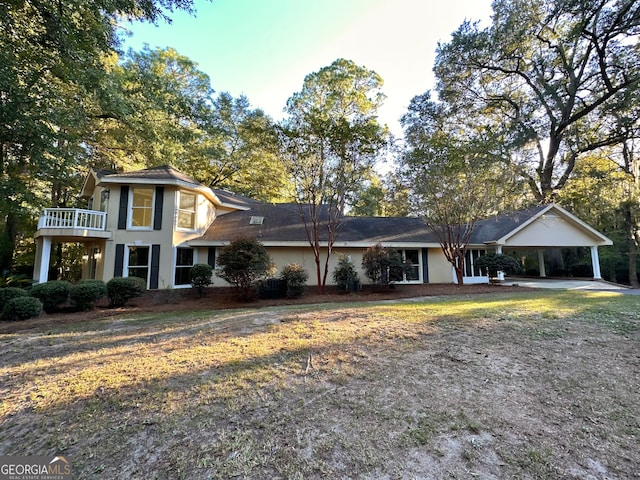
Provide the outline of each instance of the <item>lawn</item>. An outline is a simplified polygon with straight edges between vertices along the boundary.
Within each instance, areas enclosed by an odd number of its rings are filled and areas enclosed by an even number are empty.
[[[42,326],[0,335],[0,453],[18,455],[66,455],[73,465],[74,478],[260,479],[347,478],[378,479],[432,478],[619,479],[640,476],[640,297],[601,293],[543,291],[484,294],[386,302],[284,306],[255,309],[137,313]]]

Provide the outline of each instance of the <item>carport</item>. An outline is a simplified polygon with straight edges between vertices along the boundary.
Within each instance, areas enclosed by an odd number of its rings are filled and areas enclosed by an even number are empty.
[[[599,260],[598,247],[614,244],[611,240],[580,219],[556,204],[549,204],[511,215],[497,217],[478,223],[477,234],[493,240],[485,240],[484,244],[489,248],[493,247],[496,253],[507,253],[511,251],[537,251],[540,277],[546,277],[545,260],[545,252],[550,249],[580,247],[590,247],[593,279],[602,280]]]

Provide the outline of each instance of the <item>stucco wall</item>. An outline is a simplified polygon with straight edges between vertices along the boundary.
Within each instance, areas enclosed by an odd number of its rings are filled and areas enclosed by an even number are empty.
[[[446,259],[440,248],[429,248],[428,253],[429,279],[429,283],[453,283],[452,266]]]
[[[600,243],[595,240],[594,237],[575,227],[559,215],[552,213],[540,217],[508,239],[505,246],[548,247],[565,247],[590,246]]]

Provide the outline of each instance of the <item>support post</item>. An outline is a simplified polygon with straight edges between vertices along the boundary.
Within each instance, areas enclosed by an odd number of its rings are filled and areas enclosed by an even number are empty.
[[[51,239],[45,236],[41,236],[36,241],[36,251],[34,275],[33,280],[38,283],[43,283],[48,281],[48,275],[51,252]]]
[[[602,280],[599,261],[598,247],[596,246],[591,246],[591,254],[592,262],[593,278],[596,280]]]
[[[546,277],[546,272],[544,260],[544,251],[542,250],[538,250],[538,254],[539,272],[539,276],[543,278]]]
[[[499,282],[504,282],[505,278],[505,275],[503,271],[498,271],[497,274],[497,278]],[[496,254],[502,254],[502,245],[498,245],[496,248]]]

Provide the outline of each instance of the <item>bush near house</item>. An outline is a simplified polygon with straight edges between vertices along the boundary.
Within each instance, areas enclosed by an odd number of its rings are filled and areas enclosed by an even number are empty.
[[[402,267],[403,262],[401,254],[395,249],[383,247],[380,243],[367,249],[363,255],[362,266],[366,277],[370,279],[373,284],[381,286],[389,284],[389,269],[395,267]]]
[[[332,276],[334,282],[340,290],[355,291],[359,289],[359,278],[354,266],[350,259],[346,255],[341,255]]]
[[[29,294],[41,301],[45,312],[50,313],[55,312],[60,306],[68,301],[71,283],[63,280],[55,280],[33,285],[30,290]]]
[[[304,292],[304,288],[309,276],[305,269],[301,265],[294,263],[285,266],[282,271],[281,277],[286,283],[287,297],[292,298],[298,298],[302,296]]]
[[[107,288],[105,283],[100,280],[82,280],[75,284],[71,285],[69,292],[69,298],[73,303],[76,310],[81,311],[93,309],[96,302],[107,295]]]
[[[130,300],[143,294],[146,290],[146,283],[144,279],[137,277],[115,277],[110,280],[106,284],[109,301],[111,307],[122,307]]]
[[[24,296],[19,296],[11,299],[6,302],[3,308],[3,320],[11,321],[24,320],[38,316],[42,313],[43,307],[43,303],[38,299],[34,297]]]
[[[240,299],[249,300],[255,298],[255,283],[270,276],[275,270],[274,264],[263,245],[256,239],[240,238],[233,241],[221,250],[217,260],[220,267],[216,269],[216,275],[230,283],[235,287],[236,294]]]
[[[479,257],[475,262],[476,266],[487,270],[491,279],[497,277],[497,272],[501,271],[509,275],[519,274],[522,270],[520,263],[514,258],[508,255],[500,254],[487,254]]]
[[[213,268],[208,264],[196,264],[191,267],[189,275],[190,277],[190,282],[193,288],[197,288],[200,296],[202,296],[204,292],[204,289],[212,283],[211,277],[213,273]]]
[[[23,289],[16,287],[8,287],[4,288],[0,288],[0,305],[4,305],[10,300],[14,298],[28,296],[28,292]]]

